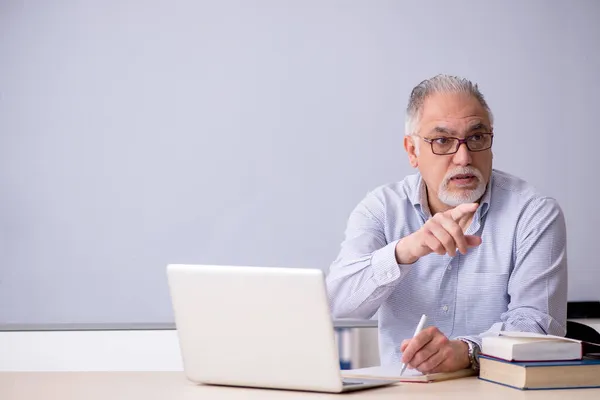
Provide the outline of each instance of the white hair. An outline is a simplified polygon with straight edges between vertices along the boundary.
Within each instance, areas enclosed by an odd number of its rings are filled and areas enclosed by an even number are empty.
[[[462,167],[458,167],[453,170],[448,172],[440,184],[438,191],[438,197],[443,203],[452,207],[455,207],[461,204],[475,202],[482,197],[486,189],[486,183],[484,182],[482,173],[476,168],[471,166],[464,166]],[[462,174],[474,175],[477,180],[477,187],[473,189],[455,193],[449,190],[448,186],[450,181],[453,177]]]
[[[441,74],[423,81],[414,87],[410,95],[406,112],[405,125],[405,135],[413,135],[417,133],[424,103],[427,98],[433,94],[440,93],[466,93],[475,97],[480,103],[487,113],[491,124],[493,125],[493,115],[483,95],[479,90],[477,85],[466,79],[455,76]],[[418,155],[418,141],[414,140],[417,153]]]

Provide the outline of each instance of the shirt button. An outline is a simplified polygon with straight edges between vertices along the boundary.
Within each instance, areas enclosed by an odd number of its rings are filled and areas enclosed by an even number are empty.
[[[391,272],[387,272],[387,277],[391,279],[393,275],[392,274]]]
[[[448,305],[444,305],[442,308],[443,311],[446,312],[447,312],[449,308]]]
[[[448,271],[451,271],[452,270],[452,266],[450,264],[447,268]]]

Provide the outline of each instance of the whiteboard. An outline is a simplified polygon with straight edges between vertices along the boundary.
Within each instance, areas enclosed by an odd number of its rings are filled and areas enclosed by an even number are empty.
[[[326,271],[338,252],[349,213],[368,191],[413,173],[402,146],[404,111],[411,88],[422,80],[439,73],[460,74],[478,83],[495,115],[494,167],[520,176],[560,202],[568,222],[569,300],[600,300],[600,269],[597,262],[598,136],[600,44],[600,2],[592,1],[406,1],[180,1],[30,2],[10,0],[0,4],[0,324],[136,324],[173,322],[164,267],[169,263],[204,263],[319,268]]]

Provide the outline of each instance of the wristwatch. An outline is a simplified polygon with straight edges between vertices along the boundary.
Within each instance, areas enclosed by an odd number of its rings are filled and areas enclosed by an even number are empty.
[[[479,371],[480,367],[479,362],[480,349],[479,345],[475,342],[464,338],[458,339],[467,344],[468,348],[468,355],[470,363],[471,368],[475,371]]]

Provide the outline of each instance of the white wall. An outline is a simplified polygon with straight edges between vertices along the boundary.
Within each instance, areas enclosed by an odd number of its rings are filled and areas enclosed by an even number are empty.
[[[0,332],[0,371],[179,371],[183,370],[177,333],[175,330],[145,331],[138,330],[134,331],[41,331],[19,332]],[[353,359],[356,363],[355,367],[378,365],[377,328],[360,328],[353,330]]]
[[[176,330],[144,331],[135,331],[58,331],[0,332],[0,371],[179,371],[183,369]],[[379,365],[377,328],[358,328],[353,330],[353,343],[352,347],[354,368],[358,368]],[[581,319],[576,321],[587,324],[600,332],[600,319]]]
[[[176,330],[165,330],[163,331],[75,331],[29,332],[0,332],[0,371],[145,371],[179,371],[183,369],[179,349],[177,334]]]

